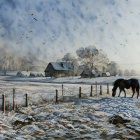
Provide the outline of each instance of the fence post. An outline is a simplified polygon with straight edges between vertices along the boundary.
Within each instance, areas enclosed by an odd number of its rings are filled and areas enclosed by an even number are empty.
[[[96,83],[96,96],[97,94],[97,81]]]
[[[15,87],[13,90],[13,110],[15,110]]]
[[[28,94],[27,93],[25,94],[26,98],[26,107],[28,107]]]
[[[102,95],[102,85],[100,85],[100,95]]]
[[[2,94],[2,110],[4,114],[5,112],[5,96],[6,95]]]
[[[109,94],[109,84],[107,84],[107,94]]]
[[[92,97],[93,90],[93,86],[91,84],[91,89],[90,96]]]
[[[79,87],[79,98],[81,98],[81,87]]]
[[[58,103],[58,90],[56,90],[56,103]]]
[[[64,87],[62,83],[62,92],[63,102],[64,100]]]

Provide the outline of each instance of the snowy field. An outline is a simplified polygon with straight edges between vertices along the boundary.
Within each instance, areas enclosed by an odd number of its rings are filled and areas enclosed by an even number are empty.
[[[111,77],[104,77],[88,78],[81,78],[80,76],[74,77],[62,77],[56,78],[52,77],[54,78],[48,77],[33,77],[27,76],[19,77],[12,75],[10,76],[0,76],[0,80],[16,82],[16,81],[21,82],[32,82],[47,83],[58,83],[73,84],[95,84],[97,82],[99,84],[104,84],[108,83],[112,84],[116,79],[121,78],[129,79],[130,78],[139,78],[140,80],[140,76],[126,77],[113,76]]]
[[[0,76],[0,90],[1,94],[5,94],[6,100],[7,109],[12,107],[12,91],[14,87],[16,90],[16,96],[15,101],[17,105],[17,112],[10,112],[6,111],[5,116],[1,111],[0,116],[0,139],[19,139],[17,140],[26,139],[48,139],[52,140],[55,139],[59,140],[68,139],[75,139],[79,140],[84,139],[95,139],[100,140],[104,139],[109,140],[123,139],[125,140],[130,139],[134,139],[140,140],[140,97],[136,100],[136,94],[134,98],[130,98],[132,95],[131,90],[127,90],[127,98],[123,98],[124,94],[122,92],[121,97],[111,97],[112,82],[121,77],[108,77],[102,78],[82,79],[78,77],[62,78],[36,78],[8,77]],[[99,84],[103,84],[103,95],[99,95],[100,90],[99,85],[96,94],[96,87],[94,84],[97,82]],[[28,93],[30,106],[27,108],[23,107],[25,104],[25,93]],[[55,104],[55,92],[56,88],[58,90],[59,98],[59,104]],[[93,84],[93,97],[89,97],[91,84]],[[82,97],[80,100],[78,97],[79,91],[79,87],[83,88],[82,89]],[[64,83],[64,102],[62,102],[62,83]],[[107,94],[107,88],[106,83],[110,83],[110,94]]]

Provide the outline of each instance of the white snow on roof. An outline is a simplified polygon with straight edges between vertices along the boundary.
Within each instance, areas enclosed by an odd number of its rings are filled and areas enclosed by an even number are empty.
[[[55,70],[61,70],[66,71],[70,69],[72,69],[73,65],[72,66],[72,62],[51,62],[52,65]]]

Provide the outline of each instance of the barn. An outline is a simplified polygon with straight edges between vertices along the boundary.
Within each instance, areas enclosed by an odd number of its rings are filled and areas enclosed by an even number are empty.
[[[74,72],[74,67],[73,63],[68,61],[69,62],[50,62],[46,68],[44,72],[45,72],[45,77],[60,77],[69,76],[73,76]]]

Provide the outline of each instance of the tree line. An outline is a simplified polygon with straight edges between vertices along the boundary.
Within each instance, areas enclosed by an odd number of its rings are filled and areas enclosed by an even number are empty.
[[[135,70],[131,70],[125,69],[127,70],[122,70],[116,62],[112,61],[110,61],[106,53],[101,49],[97,49],[96,46],[90,46],[83,48],[83,47],[76,50],[76,56],[75,56],[70,53],[66,53],[61,60],[64,61],[72,61],[74,65],[74,69],[75,73],[77,72],[79,65],[83,66],[83,70],[90,71],[94,70],[97,71],[108,72],[113,76],[119,75],[120,76],[124,75],[125,76],[131,76],[136,75],[136,74]]]

